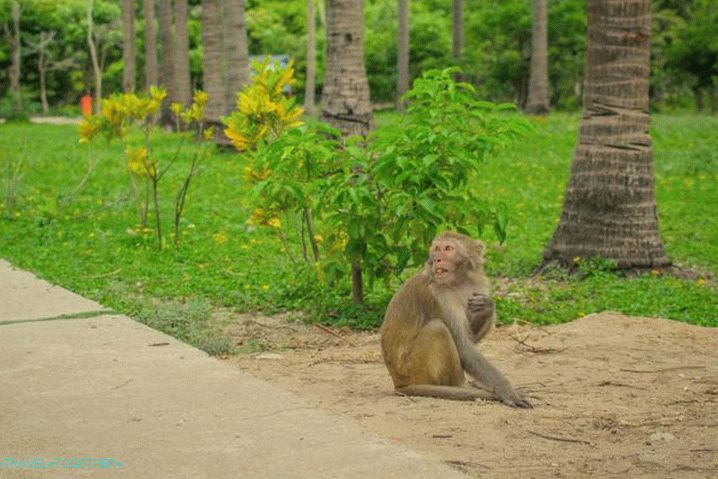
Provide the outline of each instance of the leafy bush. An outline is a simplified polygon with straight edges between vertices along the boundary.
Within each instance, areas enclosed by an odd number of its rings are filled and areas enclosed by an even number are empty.
[[[162,224],[159,203],[159,183],[178,158],[187,135],[161,169],[158,156],[154,152],[152,146],[152,136],[156,126],[157,114],[167,94],[164,89],[151,87],[149,95],[138,95],[134,93],[115,94],[103,100],[100,116],[89,116],[84,119],[79,128],[80,143],[87,143],[99,136],[103,136],[109,144],[113,139],[121,140],[130,178],[131,191],[136,203],[141,227],[147,229],[150,195],[154,206],[156,235],[159,249],[163,249]],[[207,147],[201,145],[201,140],[210,140],[213,136],[213,129],[204,127],[203,117],[208,95],[198,90],[193,96],[193,104],[183,111],[181,103],[174,103],[170,108],[176,119],[176,130],[181,131],[193,127],[197,141],[190,168],[176,196],[174,219],[174,242],[180,243],[180,223],[192,177],[196,174],[199,162],[206,156]],[[141,140],[131,133],[136,130],[141,133]]]
[[[370,290],[378,279],[386,281],[402,273],[407,266],[421,264],[426,256],[426,246],[437,232],[443,229],[453,229],[469,234],[480,234],[487,225],[492,225],[500,239],[505,238],[508,219],[504,208],[491,204],[469,185],[483,161],[517,134],[528,129],[528,124],[516,116],[506,113],[513,105],[496,105],[478,100],[471,85],[453,81],[457,69],[433,70],[425,73],[407,94],[408,110],[400,122],[381,127],[367,138],[352,137],[343,141],[335,130],[316,122],[298,130],[290,115],[283,119],[273,114],[283,102],[265,92],[281,92],[265,73],[267,65],[260,65],[254,84],[240,95],[239,110],[229,123],[228,136],[240,139],[235,144],[240,150],[256,144],[245,178],[254,184],[252,199],[256,207],[249,223],[276,229],[289,252],[287,235],[298,234],[306,265],[313,265],[319,281],[335,282],[351,272],[354,303],[363,303],[364,273]],[[242,111],[243,98],[263,96],[269,98],[254,101],[250,114]],[[291,69],[275,74],[284,81],[291,82]],[[311,244],[313,256],[309,257],[307,243]]]

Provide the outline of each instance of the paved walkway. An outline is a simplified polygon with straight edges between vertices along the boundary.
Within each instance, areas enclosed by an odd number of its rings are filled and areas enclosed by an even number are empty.
[[[101,305],[49,284],[0,260],[0,478],[126,478],[137,479],[214,478],[464,478],[458,471],[364,431],[352,419],[313,408],[301,398],[210,357],[204,353],[126,317],[111,314]]]

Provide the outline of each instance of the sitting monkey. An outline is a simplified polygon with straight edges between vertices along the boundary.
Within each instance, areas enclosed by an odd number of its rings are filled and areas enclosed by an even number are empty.
[[[474,345],[488,333],[494,323],[494,305],[489,296],[489,283],[483,271],[483,244],[464,235],[452,232],[445,232],[434,239],[431,245],[429,259],[424,269],[408,280],[394,296],[388,306],[381,329],[381,344],[384,359],[398,393],[413,396],[427,396],[460,400],[493,397],[510,406],[525,408],[532,407],[529,401],[516,391],[505,377],[480,352]],[[464,369],[487,390],[464,387]]]

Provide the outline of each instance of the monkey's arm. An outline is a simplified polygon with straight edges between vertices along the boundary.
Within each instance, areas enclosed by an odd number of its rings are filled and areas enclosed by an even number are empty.
[[[446,311],[448,317],[446,323],[456,344],[462,366],[468,373],[492,391],[500,401],[510,406],[524,408],[532,408],[531,403],[515,390],[503,374],[487,360],[473,344],[470,327],[468,319],[464,311]]]

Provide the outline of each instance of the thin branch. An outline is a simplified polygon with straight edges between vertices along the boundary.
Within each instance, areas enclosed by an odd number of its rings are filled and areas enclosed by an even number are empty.
[[[527,432],[538,437],[550,440],[562,442],[576,443],[588,445],[592,447],[596,447],[596,444],[590,441],[585,440],[581,439],[569,438],[562,437],[543,434],[535,431],[527,430]]]
[[[705,366],[676,366],[678,367],[673,367],[651,370],[644,370],[634,369],[622,368],[619,370],[625,372],[638,373],[657,373],[671,371],[689,369],[705,369]]]
[[[319,323],[314,323],[315,326],[325,332],[343,341],[344,341],[351,346],[356,346],[353,342],[337,333],[329,328]]]

